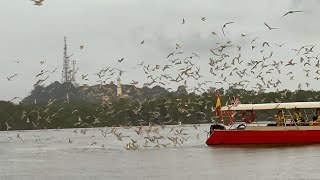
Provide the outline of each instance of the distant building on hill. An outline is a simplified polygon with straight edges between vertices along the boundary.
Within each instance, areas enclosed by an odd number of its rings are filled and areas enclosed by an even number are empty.
[[[122,91],[121,80],[119,76],[117,79],[117,96],[122,96]]]

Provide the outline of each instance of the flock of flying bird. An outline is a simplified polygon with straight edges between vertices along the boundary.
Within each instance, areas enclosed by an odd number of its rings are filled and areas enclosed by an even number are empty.
[[[246,88],[251,84],[257,91],[266,90],[273,88],[278,90],[278,86],[283,82],[280,79],[281,72],[290,70],[285,76],[289,77],[289,80],[294,81],[296,72],[303,70],[307,79],[312,77],[319,81],[320,69],[319,70],[320,65],[318,57],[320,55],[314,53],[314,45],[304,45],[296,49],[292,49],[295,53],[296,57],[286,60],[277,60],[274,56],[273,48],[283,48],[285,43],[280,44],[274,43],[274,45],[266,41],[260,41],[260,37],[256,37],[251,40],[249,47],[251,49],[245,49],[245,51],[252,51],[256,54],[261,54],[261,59],[248,61],[248,58],[240,56],[243,49],[240,45],[233,44],[231,40],[223,43],[215,43],[219,46],[209,49],[213,56],[209,58],[209,70],[213,80],[205,81],[201,82],[200,66],[197,66],[192,59],[200,58],[198,54],[194,53],[180,57],[185,53],[179,49],[183,46],[176,44],[176,50],[180,50],[168,54],[167,58],[169,62],[165,65],[157,64],[153,66],[147,65],[143,62],[137,65],[143,66],[143,70],[150,82],[143,84],[149,86],[156,84],[166,85],[172,82],[182,83],[187,86],[187,81],[198,82],[198,86],[188,90],[201,92],[202,93],[206,91],[202,85],[206,85],[208,83],[219,85],[224,85],[228,84],[228,87],[242,88]],[[222,27],[222,32],[223,36],[226,36],[225,31],[226,28],[236,22],[227,22]],[[303,11],[289,11],[282,16],[284,17],[294,13],[300,13]],[[269,26],[265,21],[264,25],[270,30],[280,29]],[[309,82],[305,82],[305,86],[308,88],[310,84]],[[297,88],[301,89],[303,84],[299,83]],[[166,73],[171,68],[173,69],[172,73]],[[202,17],[201,20],[206,22],[206,17]],[[241,37],[245,38],[247,34],[241,34]],[[256,81],[255,79],[261,80],[252,85],[252,83]],[[182,24],[186,23],[186,19],[183,19]],[[212,32],[213,36],[219,33]],[[174,76],[171,75],[177,72],[180,72]],[[238,54],[235,56],[229,55],[231,54]],[[267,80],[268,75],[272,77]],[[312,71],[315,74],[311,76]],[[299,63],[302,67],[298,67]],[[231,80],[235,80],[234,84]],[[291,69],[288,67],[294,67]],[[231,78],[235,76],[237,78]]]
[[[267,90],[271,88],[277,89],[282,82],[279,77],[283,71],[289,71],[285,74],[289,81],[295,81],[295,71],[302,69],[306,78],[320,79],[320,63],[318,58],[319,54],[314,54],[315,45],[308,44],[292,50],[296,56],[287,60],[277,60],[272,49],[277,48],[284,48],[287,43],[274,43],[263,41],[259,36],[251,39],[245,34],[240,34],[240,37],[248,39],[250,43],[248,48],[235,44],[230,40],[226,42],[217,42],[215,48],[209,48],[211,55],[208,62],[208,70],[212,80],[201,80],[205,77],[201,74],[203,68],[194,61],[202,60],[201,55],[195,52],[189,53],[185,53],[181,44],[175,44],[175,51],[169,53],[165,56],[166,60],[165,64],[160,63],[152,65],[143,61],[136,65],[142,68],[147,80],[142,86],[153,86],[157,85],[166,86],[172,84],[177,84],[189,87],[189,82],[197,82],[197,86],[188,88],[187,90],[200,93],[207,92],[205,85],[225,86],[239,88],[246,88],[254,83],[253,88],[258,91]],[[186,133],[181,125],[177,127],[173,126],[170,132],[174,132],[174,136],[165,137],[159,134],[159,130],[166,127],[150,125],[147,127],[140,126],[134,131],[139,135],[144,136],[145,141],[143,145],[139,145],[137,141],[132,139],[126,144],[125,149],[132,150],[142,147],[147,147],[151,146],[158,147],[176,146],[182,144],[187,141],[190,136]],[[100,79],[97,82],[104,84],[118,76],[122,76],[126,71],[119,68],[107,67],[94,74]],[[34,85],[42,85],[49,77],[48,73],[55,73],[57,68],[52,71],[46,70],[41,70],[35,77],[40,79]],[[107,133],[113,135],[120,141],[125,138],[129,137],[117,132],[118,128],[113,128],[109,131],[100,129],[102,136],[106,137]],[[241,55],[241,51],[250,51],[261,56],[261,59],[255,60],[249,60]],[[226,32],[231,30],[232,24],[237,23],[232,21],[224,23],[221,29],[222,34],[226,39],[228,35]],[[283,18],[296,13],[302,13],[302,11],[288,11],[282,16]],[[281,27],[273,27],[264,22],[267,30],[276,30]],[[36,6],[41,6],[44,0],[32,0]],[[304,84],[299,83],[298,88],[302,88],[303,85],[309,88],[310,82],[304,82]],[[11,82],[19,74],[14,74],[6,78]],[[89,81],[88,74],[82,74],[81,79],[85,81]],[[125,63],[126,59],[123,57],[117,60],[118,64]],[[207,17],[201,17],[200,21],[207,22]],[[86,134],[86,129],[81,129],[80,134]],[[170,141],[162,144],[159,141],[165,139]],[[219,36],[218,32],[210,32],[214,36]],[[145,45],[147,41],[143,40],[138,44]],[[138,81],[131,80],[133,85],[138,84]],[[183,17],[182,24],[186,24],[187,20]],[[71,144],[75,141],[69,138],[68,142]],[[85,45],[80,45],[80,50],[84,49]],[[11,128],[6,122],[7,130]],[[40,61],[41,65],[45,64],[45,61]],[[197,129],[198,125],[190,125]],[[199,134],[194,138],[199,139]],[[13,61],[17,64],[21,61]],[[20,135],[16,136],[22,140]],[[94,141],[91,145],[97,144]],[[77,129],[73,132],[78,133]],[[270,75],[271,79],[267,79]],[[13,99],[18,99],[18,96]]]
[[[108,127],[96,129],[88,129],[84,128],[76,129],[72,130],[74,135],[69,134],[70,137],[66,139],[63,143],[66,144],[83,143],[83,141],[78,139],[85,139],[90,140],[90,143],[83,145],[105,148],[110,148],[107,144],[114,141],[118,141],[121,144],[123,144],[123,148],[127,150],[147,149],[154,148],[163,148],[176,147],[181,146],[186,143],[193,143],[199,141],[202,137],[202,135],[205,135],[209,132],[202,130],[200,124],[186,125],[178,124],[180,125],[167,126],[163,125],[159,126],[151,123],[149,126],[143,126],[135,127],[131,126],[117,127]],[[2,137],[3,138],[7,138],[8,142],[13,141],[16,139],[23,143],[31,141],[31,140],[37,143],[44,143],[56,140],[60,137],[53,136],[49,137],[41,134],[33,135],[33,140],[27,132],[20,132],[15,135],[12,133]],[[67,133],[72,133],[71,130],[65,130],[69,132]],[[105,144],[105,139],[108,141]],[[101,136],[99,138],[99,131]],[[58,128],[57,131],[61,131]]]
[[[189,82],[197,82],[198,86],[192,87],[187,90],[200,93],[207,91],[204,87],[213,84],[220,86],[247,88],[249,85],[259,91],[268,89],[271,87],[277,89],[281,83],[280,79],[276,79],[275,73],[280,74],[283,66],[287,71],[289,66],[294,67],[292,71],[288,72],[289,80],[295,81],[294,72],[296,68],[300,69],[300,67],[295,67],[298,63],[294,58],[287,60],[283,60],[277,61],[274,57],[273,49],[275,44],[279,48],[283,48],[285,43],[280,44],[274,43],[274,45],[265,41],[261,41],[261,47],[259,44],[260,37],[256,37],[251,40],[250,49],[245,49],[245,51],[253,51],[262,55],[261,60],[252,60],[248,61],[248,58],[240,56],[245,47],[234,44],[230,40],[226,42],[217,42],[215,47],[209,49],[213,56],[208,59],[209,71],[211,75],[210,80],[201,80],[205,77],[200,73],[201,66],[196,64],[195,59],[199,62],[202,58],[196,53],[185,54],[182,45],[177,43],[175,47],[176,51],[172,52],[167,55],[168,63],[164,64],[159,63],[154,65],[143,62],[139,63],[147,78],[147,81],[142,86],[152,86],[156,85],[165,86],[176,84],[188,87]],[[306,68],[302,70],[306,73],[306,77],[312,77],[318,81],[320,77],[311,76],[311,66],[320,67],[318,56],[313,53],[314,45],[305,45],[297,49],[293,49],[300,57],[300,62]],[[105,84],[109,81],[114,79],[118,76],[122,76],[126,71],[119,68],[108,67],[102,69],[96,74],[99,79],[96,83]],[[44,77],[36,81],[35,85],[42,85],[49,77],[49,75],[42,77],[50,71],[48,70],[42,70],[36,76],[36,78]],[[221,30],[224,38],[226,29],[230,30],[230,26],[236,22],[231,21],[223,24]],[[283,18],[296,13],[303,13],[297,9],[284,13]],[[43,0],[32,0],[37,6],[42,5]],[[82,80],[89,82],[88,74],[82,74]],[[264,22],[264,25],[270,30],[280,29],[271,26]],[[9,82],[19,74],[14,74],[6,78]],[[123,57],[117,60],[118,63],[125,63],[126,59]],[[253,78],[262,80],[253,85]],[[146,45],[146,41],[142,40],[139,45]],[[132,85],[137,85],[138,81],[132,80]],[[201,17],[201,21],[207,21],[207,17]],[[184,17],[181,24],[188,23]],[[246,38],[247,34],[241,34],[241,37]],[[320,71],[316,69],[315,73],[320,75]],[[84,49],[84,45],[80,45],[80,50]],[[271,79],[267,79],[267,75],[272,75]],[[309,87],[310,83],[306,81],[305,85]],[[215,36],[219,34],[216,32],[211,33]],[[301,88],[303,84],[299,83],[298,88]],[[44,61],[40,61],[41,65],[44,64]],[[237,54],[235,57],[229,54]],[[56,69],[50,73],[55,73]],[[238,76],[235,78],[231,77]]]

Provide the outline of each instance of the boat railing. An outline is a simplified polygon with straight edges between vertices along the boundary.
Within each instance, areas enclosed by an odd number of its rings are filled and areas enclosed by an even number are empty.
[[[292,123],[293,119],[292,119],[291,115],[284,115],[284,123],[289,124],[287,123],[292,124],[293,122]],[[276,122],[277,116],[278,115],[274,115],[273,123],[274,122]]]
[[[296,127],[298,130],[300,125],[304,126],[306,125],[308,126],[312,120],[313,113],[309,112],[307,112],[306,113],[305,108],[303,113],[304,119],[303,117],[304,121],[303,122],[299,122],[295,121],[293,115],[290,111],[290,109],[283,109],[284,117],[285,121],[283,124],[283,126],[296,126]],[[227,128],[230,129],[236,128],[236,127],[238,123],[247,124],[241,120],[237,119],[238,115],[237,116],[234,110],[233,113],[234,114],[225,113],[227,114],[222,114],[222,123],[229,127]],[[253,121],[251,124],[258,126],[263,126],[267,123],[264,121]],[[276,119],[277,115],[274,115],[274,118],[271,117],[269,120],[270,121],[271,118],[271,122],[276,122]],[[234,118],[231,122],[230,124],[224,124],[227,123],[223,121],[225,121],[232,120],[230,119]]]

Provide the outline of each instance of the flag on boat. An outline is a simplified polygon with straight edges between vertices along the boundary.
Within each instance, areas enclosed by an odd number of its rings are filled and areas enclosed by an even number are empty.
[[[220,112],[221,107],[221,103],[220,96],[219,92],[217,90],[216,98],[217,96],[216,107],[216,115],[218,118],[221,114],[221,110]]]
[[[233,105],[236,107],[237,105],[238,107],[239,102],[240,104],[239,98],[235,98],[234,101]]]

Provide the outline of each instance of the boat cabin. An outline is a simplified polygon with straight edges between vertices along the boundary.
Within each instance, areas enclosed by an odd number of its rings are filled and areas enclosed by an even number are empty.
[[[296,143],[301,144],[320,143],[320,108],[316,119],[311,118],[315,115],[316,110],[320,107],[320,102],[292,102],[290,103],[276,103],[254,104],[241,104],[224,106],[220,108],[221,113],[220,115],[221,123],[216,123],[210,127],[210,131],[209,136],[206,142],[208,145],[229,144],[287,144]],[[278,111],[283,120],[282,124],[277,122],[275,116],[274,116]],[[267,114],[271,112],[274,115]],[[255,120],[259,117],[259,121]]]
[[[281,125],[286,126],[301,126],[318,125],[317,123],[313,123],[313,119],[312,118],[315,114],[316,109],[320,108],[320,102],[291,102],[289,103],[275,103],[253,104],[247,104],[229,105],[221,107],[221,112],[220,121],[222,125],[229,126],[235,126],[235,124],[242,124],[246,125],[251,124],[257,126],[264,124],[268,126],[277,126]],[[277,114],[280,110],[284,120],[283,124],[277,123]],[[301,121],[297,121],[295,115],[296,110],[301,113]],[[268,111],[272,109],[274,111]]]

